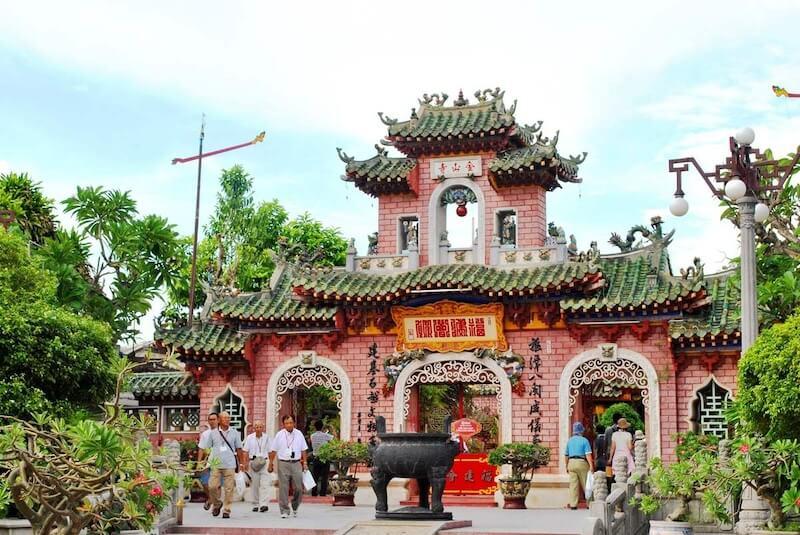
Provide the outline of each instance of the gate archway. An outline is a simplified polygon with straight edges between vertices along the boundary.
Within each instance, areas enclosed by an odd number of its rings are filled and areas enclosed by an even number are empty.
[[[312,352],[301,352],[300,355],[283,363],[274,371],[270,377],[267,390],[267,431],[271,437],[280,429],[280,409],[284,395],[291,389],[303,387],[323,386],[333,391],[340,413],[340,439],[349,441],[351,432],[351,408],[352,398],[350,381],[344,369],[332,360],[318,356]]]

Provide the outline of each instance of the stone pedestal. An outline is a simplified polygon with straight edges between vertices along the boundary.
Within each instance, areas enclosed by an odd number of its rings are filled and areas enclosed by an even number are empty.
[[[749,535],[759,528],[764,528],[770,515],[769,507],[764,500],[759,497],[753,489],[749,487],[744,487],[742,495],[742,500],[741,509],[739,515],[739,520],[736,525],[736,533],[740,535]]]

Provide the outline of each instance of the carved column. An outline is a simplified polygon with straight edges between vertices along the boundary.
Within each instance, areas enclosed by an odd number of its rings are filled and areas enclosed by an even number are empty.
[[[624,490],[627,488],[628,472],[628,458],[620,455],[613,459],[612,466],[615,478],[615,482],[612,486],[612,489],[620,488]]]
[[[490,265],[499,265],[499,256],[501,244],[501,239],[497,236],[493,236],[490,246]]]
[[[593,480],[592,499],[590,506],[591,516],[602,519],[605,519],[605,502],[608,495],[607,479],[605,471],[596,471],[593,475]]]
[[[445,231],[440,238],[439,245],[439,258],[437,264],[444,265],[449,263],[449,250],[451,245],[447,237],[447,235]]]
[[[739,223],[741,235],[741,342],[742,354],[752,345],[758,333],[756,286],[756,271],[754,222],[754,212],[756,201],[754,197],[747,196],[737,201],[739,208]]]
[[[646,473],[648,460],[647,457],[647,440],[642,431],[637,430],[635,434],[634,457],[634,471],[638,473]]]
[[[355,271],[355,259],[357,252],[355,245],[355,240],[351,237],[346,253],[346,271],[351,272]]]
[[[408,246],[408,265],[409,269],[417,269],[419,266],[419,250],[418,245],[415,243]]]

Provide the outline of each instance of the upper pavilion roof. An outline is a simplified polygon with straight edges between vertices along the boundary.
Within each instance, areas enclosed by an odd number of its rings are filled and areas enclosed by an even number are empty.
[[[566,157],[560,155],[556,148],[559,136],[558,132],[551,138],[543,136],[541,121],[531,125],[520,125],[515,118],[516,101],[508,108],[504,102],[504,92],[498,88],[475,92],[477,102],[471,105],[461,92],[451,107],[445,105],[448,98],[446,94],[423,95],[418,109],[412,108],[411,117],[403,122],[378,113],[381,120],[388,127],[388,134],[381,144],[393,146],[408,157],[389,157],[384,149],[376,144],[379,154],[366,160],[356,160],[339,149],[339,156],[346,164],[344,180],[354,182],[357,187],[370,195],[417,192],[418,175],[416,158],[421,156],[484,151],[493,151],[497,155],[489,162],[489,179],[495,189],[516,186],[538,184],[550,191],[559,187],[561,182],[579,182],[578,167],[585,159],[586,154]]]

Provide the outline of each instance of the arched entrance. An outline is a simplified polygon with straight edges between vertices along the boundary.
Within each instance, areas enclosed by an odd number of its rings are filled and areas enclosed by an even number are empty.
[[[497,405],[499,409],[500,424],[499,435],[501,443],[511,442],[512,425],[511,402],[511,384],[504,370],[493,360],[489,358],[480,359],[470,352],[432,354],[408,364],[399,375],[395,387],[394,395],[393,428],[396,433],[404,430],[404,425],[409,414],[411,393],[415,385],[430,383],[459,383],[482,384],[493,390],[497,398]]]
[[[292,390],[297,388],[321,386],[328,388],[332,391],[340,412],[340,439],[349,441],[351,430],[351,387],[349,379],[344,369],[336,363],[329,359],[317,356],[314,351],[302,351],[298,356],[283,363],[274,371],[270,377],[267,390],[267,430],[271,437],[280,429],[280,413],[284,396]]]
[[[618,347],[614,344],[602,344],[597,348],[584,352],[575,357],[564,367],[559,386],[559,451],[563,451],[569,438],[571,425],[577,399],[583,387],[600,382],[622,388],[636,389],[640,393],[645,415],[645,433],[648,438],[648,456],[660,456],[660,438],[659,385],[656,371],[648,359],[639,353]],[[560,470],[564,470],[564,459],[559,455]]]
[[[448,207],[451,203],[445,202],[449,192],[460,189],[468,191],[470,210],[475,217],[474,237],[470,236],[474,244],[472,248],[472,262],[482,264],[485,260],[486,227],[485,214],[485,202],[483,192],[472,180],[464,178],[451,178],[444,181],[435,188],[430,197],[428,209],[428,252],[430,264],[447,264],[447,258],[440,258],[439,244],[443,232],[447,231]]]

